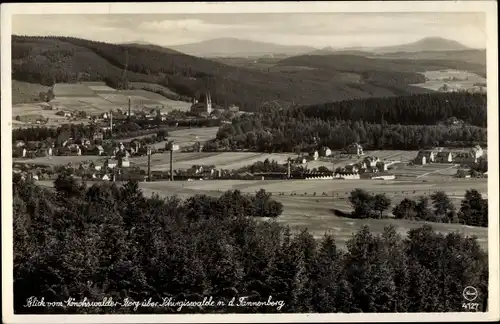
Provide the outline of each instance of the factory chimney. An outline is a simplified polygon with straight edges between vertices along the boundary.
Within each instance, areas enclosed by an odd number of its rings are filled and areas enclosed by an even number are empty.
[[[128,119],[131,119],[131,99],[132,98],[128,97]]]
[[[147,150],[148,162],[147,177],[147,181],[150,182],[151,182],[151,150],[148,146]]]
[[[112,138],[113,130],[113,113],[111,109],[110,112],[110,128],[111,136]]]

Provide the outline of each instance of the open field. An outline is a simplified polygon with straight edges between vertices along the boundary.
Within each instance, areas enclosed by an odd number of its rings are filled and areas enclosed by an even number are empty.
[[[267,158],[276,160],[280,163],[285,163],[290,154],[271,154],[261,153],[239,152],[224,152],[220,153],[216,152],[178,152],[173,155],[174,167],[176,169],[188,169],[195,165],[214,165],[218,168],[227,169],[229,170],[236,169],[252,164],[258,161],[263,161]],[[169,159],[169,153],[163,154],[156,154],[151,157],[152,170],[169,170],[170,166]],[[143,168],[147,166],[147,157],[139,157],[137,158],[130,158],[131,164],[136,164]]]
[[[416,181],[328,180],[243,181],[235,180],[221,181],[163,182],[140,183],[141,189],[147,194],[157,193],[161,196],[177,195],[184,198],[197,194],[206,194],[216,196],[227,190],[237,189],[247,193],[252,193],[262,188],[273,193],[273,198],[284,204],[284,214],[278,218],[278,222],[289,225],[295,230],[306,228],[312,232],[316,237],[320,237],[328,231],[335,235],[337,242],[342,245],[363,225],[367,225],[376,232],[381,232],[385,226],[395,225],[400,233],[405,233],[410,229],[422,226],[424,222],[388,219],[378,220],[372,219],[360,220],[338,217],[333,214],[332,209],[339,209],[347,212],[352,210],[346,198],[353,189],[362,188],[374,193],[380,193],[384,192],[391,197],[394,205],[398,203],[405,197],[413,198],[440,190],[444,190],[453,200],[455,206],[459,207],[464,194],[467,189],[474,188],[485,194],[487,190],[487,179],[467,179],[445,183],[438,181],[428,182]],[[453,224],[430,223],[436,230],[444,232],[458,231],[468,235],[477,235],[483,248],[487,249],[487,229]],[[323,197],[321,192],[326,192],[329,197]],[[278,192],[285,192],[284,196],[279,196]],[[292,192],[296,192],[297,196],[290,196]],[[307,197],[300,195],[308,191]],[[317,196],[312,196],[315,191]]]
[[[139,82],[130,82],[129,85],[134,89],[150,89],[156,91],[162,91],[166,93],[174,96],[178,96],[178,94],[167,88],[161,85],[153,83]],[[156,93],[148,91],[149,92],[153,94],[157,94]],[[141,90],[144,91],[146,90]]]
[[[453,70],[443,70],[441,71],[429,71],[421,73],[426,77],[427,81],[425,83],[415,84],[413,85],[420,87],[433,90],[438,91],[445,85],[450,90],[465,90],[478,88],[473,84],[482,83],[486,84],[486,79],[476,74],[470,72]],[[486,90],[486,87],[483,88]]]
[[[75,164],[86,161],[100,161],[105,162],[103,161],[107,158],[102,156],[83,155],[81,156],[60,156],[42,157],[38,157],[29,159],[23,158],[13,158],[11,162],[15,163],[36,164],[41,165],[48,165],[52,166],[59,165],[66,165],[69,163]]]
[[[39,84],[20,81],[12,80],[12,104],[39,102],[39,93],[47,91],[49,87]]]
[[[285,163],[289,157],[296,157],[296,153],[267,153],[245,152],[227,152],[213,153],[209,152],[191,153],[178,152],[174,154],[174,168],[179,169],[189,168],[193,165],[198,164],[214,165],[218,168],[229,169],[236,169],[253,164],[258,161],[264,161],[265,159],[274,160],[281,164]],[[196,141],[206,141],[215,137],[218,127],[201,128],[185,129],[177,131],[169,132],[169,139],[180,145],[181,147],[191,145]],[[307,165],[309,169],[317,168],[323,166],[331,170],[337,167],[339,167],[359,161],[356,156],[347,157],[339,159],[332,157],[326,158],[322,158],[316,161],[309,161]],[[386,161],[391,161],[394,159],[398,161],[408,161],[417,155],[416,151],[372,151],[365,154],[368,156],[375,155]],[[169,170],[169,154],[162,155],[158,154],[151,158],[153,170]],[[147,163],[146,158],[134,158],[130,161],[142,167]],[[152,145],[158,148],[163,148],[166,142],[162,142]]]
[[[262,188],[273,194],[273,198],[283,203],[284,207],[283,215],[276,220],[280,223],[288,225],[295,231],[307,228],[315,237],[320,238],[326,232],[332,233],[340,246],[344,246],[345,242],[362,226],[367,225],[376,233],[381,233],[386,226],[395,225],[399,233],[404,234],[410,229],[422,226],[425,222],[389,219],[366,219],[360,220],[334,216],[333,209],[349,212],[351,207],[347,199],[349,192],[357,188],[362,188],[372,193],[386,193],[392,200],[391,209],[405,197],[415,199],[419,196],[428,195],[439,190],[445,191],[458,209],[467,189],[475,188],[487,196],[487,179],[456,179],[448,182],[415,180],[409,181],[338,180],[277,180],[259,181],[228,180],[198,181],[173,181],[142,182],[138,185],[147,196],[156,193],[163,197],[176,195],[183,199],[198,194],[205,194],[216,197],[228,190],[233,190],[237,189],[245,193],[253,193]],[[487,250],[487,229],[483,228],[454,224],[427,223],[439,231],[445,233],[457,231],[469,236],[476,235],[482,247]],[[40,181],[39,184],[51,187],[54,184],[50,181]],[[328,196],[323,196],[324,191]],[[315,191],[317,195],[313,197]]]
[[[55,115],[57,110],[61,110],[73,112],[78,111],[84,111],[92,115],[97,115],[103,112],[120,109],[125,112],[128,108],[128,99],[130,96],[132,109],[137,110],[153,108],[160,108],[161,112],[167,113],[173,110],[189,111],[191,103],[169,99],[159,94],[144,90],[116,90],[107,86],[102,82],[88,82],[73,84],[60,83],[55,86],[54,92],[56,97],[50,103],[54,110],[44,110],[37,98],[40,91],[45,91],[49,88],[37,84],[33,84],[25,82],[13,81],[13,119],[17,116],[25,116],[26,121],[17,122],[15,127],[20,127],[29,125],[29,119],[35,120],[40,117],[49,118],[48,125],[57,125],[63,122],[67,122],[67,118]]]
[[[258,161],[263,161],[267,159],[276,161],[281,164],[285,164],[289,157],[295,157],[295,153],[272,153],[238,152],[176,152],[173,157],[175,169],[187,169],[194,165],[215,165],[215,167],[230,170],[248,166]],[[376,156],[381,158],[381,161],[389,162],[396,161],[394,165],[389,167],[389,172],[395,175],[399,178],[406,178],[439,179],[444,180],[451,179],[456,173],[458,169],[458,165],[450,164],[433,164],[408,166],[406,163],[414,158],[418,152],[406,151],[374,151],[366,153],[367,156]],[[214,137],[217,131],[217,127],[210,128],[201,128],[187,129],[170,132],[169,140],[173,140],[182,147],[192,145],[196,140],[205,141]],[[310,161],[306,164],[309,170],[323,166],[331,170],[335,168],[358,162],[357,156],[348,156],[345,158],[321,158],[316,161]],[[153,170],[169,170],[170,166],[169,153],[154,155],[151,160]],[[147,166],[147,157],[131,158],[131,163],[143,168]],[[157,148],[164,148],[166,142],[160,142],[152,145]]]
[[[202,143],[215,138],[218,131],[219,127],[204,127],[200,128],[190,128],[178,130],[169,131],[168,141],[174,141],[174,143],[179,145],[180,148],[192,145],[198,141]],[[164,148],[166,142],[159,142],[161,143],[152,144],[156,148]]]

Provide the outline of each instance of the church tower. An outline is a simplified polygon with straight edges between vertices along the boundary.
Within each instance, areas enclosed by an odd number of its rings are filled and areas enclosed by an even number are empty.
[[[206,111],[209,115],[212,111],[212,106],[211,97],[209,92],[207,92],[205,98],[205,105]]]

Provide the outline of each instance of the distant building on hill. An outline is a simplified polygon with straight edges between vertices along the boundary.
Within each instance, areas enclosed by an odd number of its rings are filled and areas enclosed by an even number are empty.
[[[476,159],[478,159],[484,155],[484,151],[478,144],[471,149],[470,154]]]
[[[453,154],[450,152],[446,152],[440,151],[442,152],[438,152],[435,158],[435,161],[438,163],[452,163],[453,161]]]
[[[354,144],[349,145],[345,150],[347,154],[349,154],[364,155],[362,146],[357,143],[352,143]]]
[[[332,153],[331,149],[325,146],[321,148],[320,153],[319,151],[320,156],[325,157],[331,156],[332,154]]]
[[[228,111],[233,112],[239,112],[239,107],[235,105],[231,105],[228,107]]]
[[[211,97],[209,92],[208,91],[205,95],[204,101],[202,102],[197,102],[195,99],[190,109],[191,112],[197,114],[204,114],[209,115],[211,114],[213,110],[212,106]]]
[[[424,165],[428,163],[432,163],[435,162],[436,154],[434,151],[430,150],[420,150],[415,160],[415,164],[422,165]]]

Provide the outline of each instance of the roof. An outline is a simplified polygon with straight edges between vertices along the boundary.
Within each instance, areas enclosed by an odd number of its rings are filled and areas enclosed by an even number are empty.
[[[419,152],[417,157],[420,158],[424,157],[428,158],[433,154],[435,154],[435,152],[427,150],[425,151],[421,151]]]
[[[447,157],[452,154],[451,153],[451,152],[438,152],[437,155],[437,157]]]
[[[459,152],[454,156],[459,157],[470,157],[470,154],[466,152]]]

